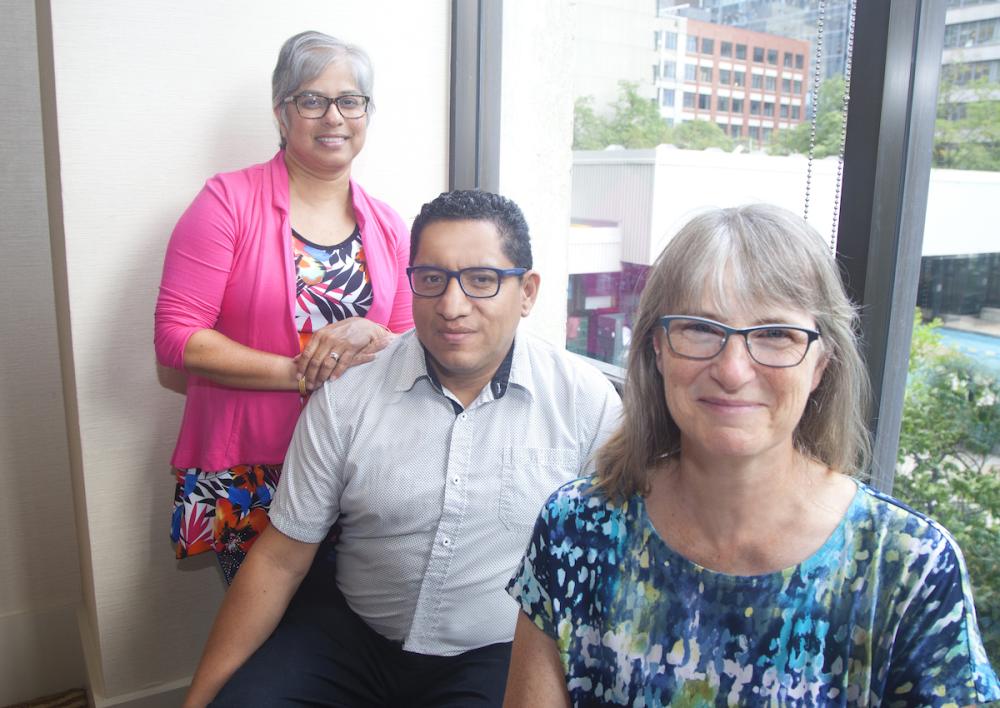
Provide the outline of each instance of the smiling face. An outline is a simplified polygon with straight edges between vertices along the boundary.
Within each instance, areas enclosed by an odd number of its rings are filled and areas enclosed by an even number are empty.
[[[286,119],[283,123],[279,118],[279,124],[287,141],[285,159],[293,165],[311,174],[324,177],[338,176],[349,172],[351,163],[364,146],[367,129],[367,116],[354,119],[344,119],[335,105],[331,105],[322,119],[307,119],[300,116],[294,105],[288,104],[278,108],[276,112],[284,110]],[[340,59],[328,65],[320,75],[296,89],[295,95],[308,92],[331,98],[347,94],[361,94],[350,65],[346,59]]]
[[[475,398],[496,372],[511,346],[519,320],[530,312],[537,294],[540,277],[532,270],[519,277],[504,277],[498,294],[491,298],[468,298],[461,289],[457,279],[451,278],[444,294],[433,298],[413,296],[413,316],[418,337],[431,355],[433,367],[441,382],[466,404]],[[499,233],[495,225],[487,220],[445,220],[430,223],[423,229],[412,266],[430,266],[455,271],[465,268],[481,266],[505,269],[515,266],[503,252]]]
[[[670,352],[663,329],[659,327],[654,338],[657,366],[663,377],[666,402],[671,416],[680,430],[682,454],[692,454],[702,457],[722,457],[749,458],[776,453],[792,453],[794,433],[811,393],[819,384],[826,366],[821,339],[811,346],[805,359],[796,367],[774,368],[758,364],[749,356],[743,336],[732,336],[721,353],[711,360],[689,360]],[[706,317],[734,327],[744,327],[762,324],[790,324],[816,329],[816,322],[807,312],[792,308],[767,306],[741,311],[721,312],[706,298],[694,312],[672,313]]]

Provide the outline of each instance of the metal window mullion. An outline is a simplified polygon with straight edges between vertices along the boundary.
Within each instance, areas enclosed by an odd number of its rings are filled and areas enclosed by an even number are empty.
[[[449,189],[477,188],[496,192],[499,187],[499,156],[502,38],[502,0],[452,0],[452,40]]]
[[[868,68],[852,79],[837,255],[846,276],[849,293],[862,310],[862,334],[874,395],[873,414],[870,423],[875,443],[871,482],[878,490],[891,491],[896,459],[918,281],[936,108],[937,87],[943,41],[946,0],[858,0],[854,65]]]

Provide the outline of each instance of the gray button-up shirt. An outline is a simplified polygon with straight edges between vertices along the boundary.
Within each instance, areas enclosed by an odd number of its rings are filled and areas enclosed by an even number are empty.
[[[315,393],[298,422],[270,512],[271,523],[281,532],[303,542],[320,542],[338,518],[342,527],[337,547],[337,583],[352,609],[382,636],[402,642],[406,651],[448,656],[512,638],[518,607],[503,590],[522,556],[541,505],[558,486],[588,471],[590,458],[619,421],[620,399],[604,376],[584,361],[522,332],[516,336],[506,387],[495,378],[465,410],[429,376],[422,347],[413,330],[394,341],[374,362],[353,368]]]

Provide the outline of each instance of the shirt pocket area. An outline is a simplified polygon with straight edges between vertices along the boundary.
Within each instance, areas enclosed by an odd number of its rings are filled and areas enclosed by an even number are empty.
[[[577,450],[544,448],[505,447],[503,453],[503,460],[499,501],[499,518],[506,529],[520,529],[533,526],[544,502],[559,486],[578,477],[580,473],[579,456]]]

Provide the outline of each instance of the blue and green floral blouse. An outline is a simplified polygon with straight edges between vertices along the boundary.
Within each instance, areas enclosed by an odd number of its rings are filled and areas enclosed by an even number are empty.
[[[843,520],[822,547],[802,563],[782,571],[758,576],[734,576],[708,570],[685,559],[666,545],[650,523],[642,496],[617,505],[592,492],[588,480],[576,480],[555,491],[541,512],[524,558],[507,589],[534,623],[557,642],[572,705],[687,706],[785,705],[946,706],[1000,700],[1000,684],[986,657],[977,626],[967,573],[955,541],[936,523],[862,483]]]

